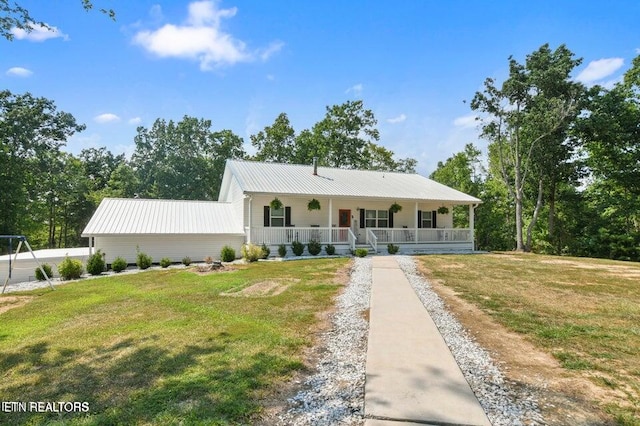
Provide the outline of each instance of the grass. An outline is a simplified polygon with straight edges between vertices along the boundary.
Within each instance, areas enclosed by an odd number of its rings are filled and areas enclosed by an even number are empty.
[[[623,425],[640,425],[640,264],[596,259],[574,258],[509,253],[471,256],[422,256],[419,261],[426,267],[431,278],[438,279],[508,328],[524,335],[538,347],[554,356],[565,369],[579,371],[602,387],[621,391],[625,397],[622,404],[606,404],[603,408],[611,414]]]
[[[329,309],[339,287],[334,281],[335,272],[348,262],[344,259],[320,259],[311,261],[261,263],[244,266],[236,271],[200,276],[190,271],[166,270],[88,280],[59,287],[56,291],[41,290],[26,293],[34,297],[29,303],[0,314],[0,393],[2,401],[68,401],[89,402],[89,413],[0,413],[0,424],[59,424],[82,425],[105,424],[248,424],[260,411],[260,401],[269,395],[296,371],[303,368],[303,350],[311,344],[320,313]],[[286,291],[269,297],[251,296],[229,297],[220,294],[272,278],[289,285]]]

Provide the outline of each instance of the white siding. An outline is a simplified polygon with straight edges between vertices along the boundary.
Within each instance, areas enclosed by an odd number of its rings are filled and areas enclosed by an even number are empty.
[[[158,263],[162,258],[167,257],[175,262],[179,262],[186,256],[190,257],[193,262],[199,262],[209,255],[216,260],[220,260],[220,252],[223,246],[228,245],[236,250],[236,255],[240,258],[240,250],[244,240],[244,236],[220,235],[144,235],[99,236],[95,238],[95,247],[105,253],[106,262],[110,264],[118,256],[126,259],[128,263],[135,263],[138,249],[152,257],[154,263]]]

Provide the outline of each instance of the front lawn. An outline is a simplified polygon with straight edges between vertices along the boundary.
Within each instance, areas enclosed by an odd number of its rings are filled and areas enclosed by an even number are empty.
[[[523,335],[536,346],[556,358],[562,367],[588,379],[604,390],[615,392],[616,401],[596,401],[621,424],[640,426],[640,264],[598,259],[557,257],[528,254],[504,253],[481,255],[421,256],[420,261],[429,277],[451,288],[461,297],[471,302],[509,329]]]
[[[338,270],[349,265],[346,259],[320,259],[308,261],[258,263],[240,267],[235,271],[202,275],[182,270],[165,270],[87,280],[58,287],[56,291],[42,290],[10,296],[30,296],[28,303],[0,314],[0,401],[33,402],[88,402],[87,413],[12,413],[0,411],[0,424],[196,424],[226,424],[249,423],[260,411],[260,402],[303,366],[303,351],[312,343],[322,312],[327,311],[340,287],[335,279]]]

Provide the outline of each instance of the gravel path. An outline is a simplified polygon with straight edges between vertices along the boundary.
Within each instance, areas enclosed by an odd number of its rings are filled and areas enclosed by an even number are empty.
[[[475,342],[462,326],[447,310],[443,302],[431,288],[427,281],[418,273],[414,259],[407,256],[398,256],[397,260],[401,268],[435,323],[454,356],[464,375],[488,416],[494,426],[539,425],[546,424],[540,413],[536,399],[533,395],[509,385],[500,371],[493,362],[489,354]]]

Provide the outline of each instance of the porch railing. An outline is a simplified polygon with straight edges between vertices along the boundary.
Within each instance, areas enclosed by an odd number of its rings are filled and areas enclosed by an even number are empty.
[[[374,252],[377,252],[378,239],[376,234],[373,229],[369,228],[368,230],[367,228],[366,238],[366,242],[373,248]]]
[[[251,241],[257,244],[265,243],[268,244],[289,244],[294,241],[305,243],[313,240],[325,244],[334,243],[338,244],[351,243],[355,244],[355,237],[349,228],[331,228],[309,227],[256,227],[251,229]]]
[[[459,228],[424,228],[420,229],[392,228],[371,228],[367,230],[371,232],[375,235],[378,244],[397,243],[405,244],[409,243],[454,242],[471,242],[471,230]]]

